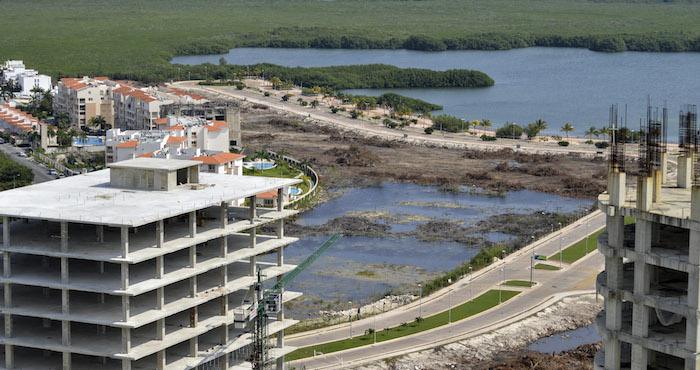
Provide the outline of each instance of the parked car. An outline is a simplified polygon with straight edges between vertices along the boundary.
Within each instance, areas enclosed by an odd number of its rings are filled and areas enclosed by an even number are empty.
[[[28,156],[25,152],[21,151],[23,152],[19,152],[18,155],[18,156],[23,157],[28,157]]]
[[[51,175],[57,175],[58,173],[55,169],[51,168],[50,170],[49,168],[48,174]]]

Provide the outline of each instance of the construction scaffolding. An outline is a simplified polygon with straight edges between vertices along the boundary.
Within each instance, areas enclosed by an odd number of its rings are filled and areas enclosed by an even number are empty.
[[[625,172],[625,155],[624,146],[626,138],[622,135],[620,135],[621,122],[619,122],[618,112],[618,108],[617,104],[611,104],[609,115],[610,139],[610,164],[612,172]]]
[[[652,172],[656,170],[658,171],[662,170],[663,164],[663,154],[667,149],[667,127],[668,123],[667,108],[663,108],[660,115],[659,108],[653,108],[648,103],[647,108],[646,121],[644,126],[640,128],[639,163],[639,176],[648,177],[652,176]]]
[[[696,105],[687,104],[682,106],[679,115],[679,148],[683,157],[692,158],[692,174],[693,184],[700,185],[700,171],[698,168],[698,142],[697,119],[697,114]]]

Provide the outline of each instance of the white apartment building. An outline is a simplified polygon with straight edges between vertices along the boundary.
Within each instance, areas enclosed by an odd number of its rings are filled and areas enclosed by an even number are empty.
[[[15,94],[16,97],[23,98],[31,97],[33,88],[38,87],[47,91],[52,91],[52,81],[50,76],[39,74],[37,70],[26,68],[22,60],[8,60],[3,63],[2,68],[2,77],[0,81],[3,84],[7,83],[11,81],[20,86],[21,91]]]
[[[0,338],[4,351],[0,356],[5,369],[101,369],[105,370],[222,369],[251,369],[249,360],[253,338],[250,325],[240,319],[257,300],[255,288],[259,268],[266,288],[296,267],[285,262],[283,249],[297,239],[284,236],[284,219],[295,214],[294,210],[257,208],[255,194],[282,189],[300,182],[296,179],[223,175],[198,171],[199,162],[161,159],[139,158],[109,165],[109,169],[0,192],[2,226],[2,271],[0,288],[3,292]],[[284,345],[284,330],[298,321],[285,317],[284,304],[280,311],[269,315],[266,333],[278,337],[269,349],[269,358],[283,368],[284,356],[295,349]],[[277,223],[277,235],[263,235],[257,229],[267,223]],[[299,292],[283,291],[281,301],[287,302],[300,296]],[[275,262],[261,262],[261,255],[277,254]],[[235,207],[231,203],[248,199],[248,207]]]

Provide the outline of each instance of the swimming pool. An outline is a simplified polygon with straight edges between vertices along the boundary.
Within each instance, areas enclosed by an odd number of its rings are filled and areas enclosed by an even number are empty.
[[[99,137],[89,137],[85,139],[75,138],[73,138],[73,145],[76,146],[95,146],[104,145],[103,139]]]
[[[294,196],[298,195],[302,193],[302,190],[300,188],[296,187],[290,187],[290,193],[293,197]]]
[[[275,165],[274,163],[266,162],[255,162],[250,165],[256,169],[259,169],[264,170],[269,169],[275,167]]]

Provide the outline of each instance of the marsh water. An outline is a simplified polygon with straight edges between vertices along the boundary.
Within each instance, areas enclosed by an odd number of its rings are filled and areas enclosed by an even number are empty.
[[[315,309],[326,305],[337,307],[337,303],[358,302],[381,298],[389,290],[417,293],[417,283],[449,270],[470,259],[479,251],[456,242],[427,242],[411,238],[347,236],[342,238],[293,283],[290,289],[302,291],[307,302],[316,301]],[[321,225],[332,219],[348,215],[363,215],[367,217],[379,217],[378,221],[391,226],[390,232],[412,231],[418,224],[431,220],[446,219],[457,221],[469,226],[491,215],[506,213],[529,213],[541,211],[567,213],[590,206],[593,202],[528,191],[511,192],[501,198],[466,193],[450,194],[438,192],[438,187],[386,182],[377,187],[345,189],[343,194],[300,215],[296,222],[305,225]],[[285,262],[299,263],[323,243],[331,235],[302,238],[285,250]],[[296,317],[316,316],[311,308],[301,305],[291,308],[291,314]],[[476,235],[492,241],[508,240],[509,235],[485,231]],[[266,256],[272,262],[276,256]]]
[[[700,104],[700,91],[697,87],[700,82],[700,52],[673,53],[632,52],[612,53],[594,52],[586,49],[533,47],[501,51],[486,51],[472,50],[433,52],[402,50],[293,49],[265,48],[237,48],[224,55],[179,56],[173,59],[173,63],[187,64],[216,63],[223,56],[229,64],[251,64],[264,62],[288,66],[320,66],[381,63],[406,68],[410,67],[443,70],[462,68],[479,70],[491,76],[496,81],[495,86],[484,88],[378,89],[348,91],[357,94],[377,95],[389,91],[416,98],[444,106],[442,111],[432,112],[436,114],[445,113],[469,120],[487,118],[497,127],[508,121],[526,124],[541,118],[549,123],[550,133],[557,134],[565,122],[571,122],[580,136],[591,124],[598,127],[608,124],[608,111],[610,104],[617,102],[622,116],[627,103],[627,122],[633,129],[639,126],[639,119],[645,115],[647,95],[651,95],[652,105],[670,108],[669,133],[671,140],[676,140],[678,110],[681,104]]]
[[[596,329],[596,324],[593,323],[586,326],[569,331],[542,338],[531,344],[527,348],[531,350],[547,353],[558,353],[576,348],[584,344],[591,344],[602,340]]]

